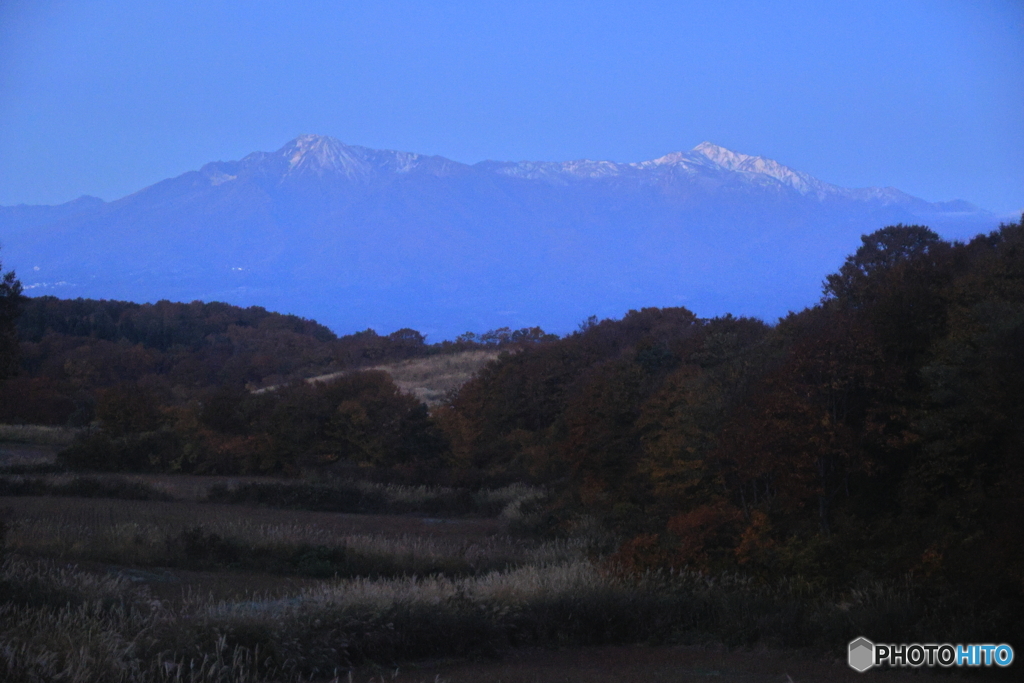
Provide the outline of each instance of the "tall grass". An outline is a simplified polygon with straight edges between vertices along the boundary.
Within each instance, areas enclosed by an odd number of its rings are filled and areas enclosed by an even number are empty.
[[[0,678],[11,681],[71,680],[78,681],[288,681],[331,677],[365,661],[386,664],[429,657],[489,655],[514,645],[594,645],[633,642],[685,642],[712,639],[738,645],[762,644],[842,648],[852,635],[876,632],[880,620],[898,629],[901,638],[917,638],[926,613],[909,584],[876,584],[843,593],[820,592],[796,580],[766,586],[735,575],[712,577],[689,571],[621,577],[583,560],[525,567],[462,578],[435,576],[377,580],[363,578],[329,581],[285,598],[217,602],[195,596],[175,609],[151,600],[147,592],[124,581],[42,563],[8,559],[0,572]]]
[[[392,662],[427,657],[487,655],[512,646],[570,646],[633,643],[721,642],[731,646],[809,647],[833,652],[841,651],[852,638],[867,632],[881,639],[929,639],[965,636],[974,624],[948,622],[948,615],[918,594],[910,583],[875,583],[845,592],[821,590],[796,579],[766,585],[738,575],[709,576],[691,571],[623,576],[604,571],[592,562],[581,560],[566,563],[524,567],[467,578],[431,576],[382,580],[348,579],[324,583],[287,599],[225,603],[201,607],[197,613],[223,630],[232,628],[269,638],[283,627],[314,651],[342,642],[348,662]],[[942,634],[933,632],[941,622]]]
[[[90,681],[143,680],[143,666],[138,657],[150,639],[161,609],[159,604],[148,600],[146,594],[122,580],[109,577],[99,577],[45,563],[26,562],[8,559],[0,570],[0,676],[4,681]]]
[[[0,571],[0,667],[0,678],[8,683],[66,681],[77,683],[139,682],[248,683],[305,679],[296,673],[297,665],[279,661],[259,649],[229,642],[229,635],[212,631],[191,643],[183,643],[179,635],[189,630],[181,614],[168,610],[145,591],[120,578],[94,575],[44,563],[7,560]]]

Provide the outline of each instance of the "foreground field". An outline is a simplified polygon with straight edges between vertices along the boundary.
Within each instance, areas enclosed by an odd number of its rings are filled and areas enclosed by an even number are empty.
[[[520,485],[471,492],[440,487],[386,485],[367,481],[310,481],[230,477],[44,474],[0,476],[0,486],[23,494],[0,496],[0,509],[7,520],[6,559],[0,577],[0,679],[7,681],[153,681],[228,682],[345,681],[546,683],[550,681],[737,681],[750,683],[860,680],[840,659],[849,633],[894,639],[922,618],[909,585],[876,583],[839,594],[797,581],[765,584],[735,575],[708,576],[692,571],[624,575],[604,554],[614,545],[581,529],[575,536],[548,540],[513,533],[526,505],[544,492]],[[351,513],[289,508],[320,505],[344,510],[350,501],[379,510],[461,510],[463,516]],[[888,674],[886,680],[901,681],[909,676]]]
[[[626,583],[603,574],[587,563],[496,572],[472,579],[335,580],[286,585],[272,595],[219,599],[191,590],[178,601],[156,599],[145,576],[114,575],[99,568],[71,568],[14,559],[5,563],[0,579],[5,604],[0,610],[0,673],[5,681],[363,681],[544,683],[558,681],[737,681],[750,683],[861,680],[833,655],[795,653],[763,646],[781,640],[790,625],[779,619],[777,598],[736,585],[719,589],[695,576]],[[628,646],[615,643],[702,639],[728,601],[737,613],[747,602],[752,610],[746,624],[761,646],[656,645]],[[723,615],[732,627],[743,622],[738,613]],[[228,575],[220,578],[245,582],[246,575]],[[898,673],[885,680],[912,680]],[[755,621],[769,627],[756,633]]]
[[[0,496],[10,520],[6,559],[0,580],[0,677],[7,681],[398,681],[542,683],[549,681],[791,681],[857,680],[841,661],[843,639],[851,629],[880,637],[916,619],[911,593],[904,586],[875,584],[851,593],[831,594],[797,582],[763,585],[738,576],[709,577],[691,571],[622,576],[600,556],[600,544],[586,537],[544,541],[508,535],[506,518],[443,518],[408,515],[347,514],[180,500],[120,500],[64,496]],[[437,496],[444,492],[394,488],[394,500]],[[529,490],[479,494],[511,500]],[[810,654],[783,654],[810,645]]]

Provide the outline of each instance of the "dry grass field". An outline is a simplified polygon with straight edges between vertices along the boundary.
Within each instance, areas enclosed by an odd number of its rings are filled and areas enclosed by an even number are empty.
[[[260,568],[259,562],[248,558],[249,554],[273,556],[315,549],[345,553],[347,565],[355,562],[369,574],[401,575],[441,573],[455,575],[471,574],[525,564],[550,563],[580,558],[581,544],[564,541],[529,542],[500,533],[500,522],[495,519],[441,519],[396,515],[359,515],[174,501],[152,501],[39,497],[0,497],[0,509],[8,509],[13,516],[6,547],[23,556],[52,558],[64,562],[100,562],[133,567],[166,566],[198,567],[216,565]],[[177,540],[190,533],[196,536],[196,543],[230,544],[241,549],[231,558],[205,557],[198,547],[191,555],[176,546]],[[289,572],[289,566],[270,563],[279,573],[303,573],[300,566]]]
[[[488,363],[498,357],[498,352],[478,350],[452,354],[436,355],[373,368],[387,372],[403,391],[413,394],[429,406],[439,404],[448,393],[462,386]]]
[[[498,357],[499,351],[475,350],[452,354],[440,354],[359,369],[385,371],[402,391],[414,395],[429,406],[437,405],[443,401],[446,395],[464,384],[488,363]],[[350,371],[344,371],[309,377],[306,382],[326,382],[344,375]],[[259,392],[275,390],[276,386],[270,386],[255,390]]]
[[[899,618],[908,601],[898,586],[880,586],[854,594],[812,597],[802,585],[758,586],[739,577],[709,577],[687,572],[628,577],[608,570],[587,538],[547,541],[509,536],[503,519],[346,514],[181,500],[124,500],[46,496],[0,497],[10,521],[6,560],[0,573],[0,681],[313,681],[475,683],[734,681],[749,683],[862,680],[821,648],[799,654],[786,644],[789,629],[826,633],[852,619]],[[885,680],[912,680],[896,673]],[[802,621],[792,621],[798,603]]]

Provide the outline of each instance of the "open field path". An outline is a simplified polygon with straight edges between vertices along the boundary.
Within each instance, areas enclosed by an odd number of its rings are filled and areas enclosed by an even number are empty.
[[[500,532],[500,523],[497,519],[461,518],[442,519],[408,515],[357,514],[281,509],[234,504],[202,503],[187,501],[148,501],[40,496],[0,496],[0,509],[11,509],[14,523],[51,519],[62,519],[108,524],[153,522],[163,527],[213,525],[217,523],[234,522],[256,525],[315,527],[337,534],[375,534],[399,536],[423,536],[461,539],[469,541],[486,539]]]

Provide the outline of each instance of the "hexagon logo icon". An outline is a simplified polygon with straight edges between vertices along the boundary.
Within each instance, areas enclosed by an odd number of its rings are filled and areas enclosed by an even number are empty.
[[[863,672],[871,668],[874,663],[874,644],[862,636],[849,643],[848,652],[848,662],[850,667],[859,672]]]

